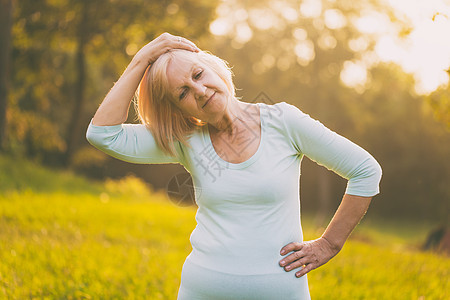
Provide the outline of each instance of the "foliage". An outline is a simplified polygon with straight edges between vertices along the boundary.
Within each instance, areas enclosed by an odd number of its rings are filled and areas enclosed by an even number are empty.
[[[446,87],[442,87],[429,95],[427,98],[427,102],[429,105],[436,119],[446,125],[448,131],[450,131],[450,86]]]
[[[67,149],[68,139],[75,137],[75,145],[85,144],[83,132],[85,128],[77,128],[77,135],[71,135],[70,121],[75,112],[80,96],[90,100],[81,109],[82,124],[87,125],[95,109],[137,50],[161,33],[166,31],[176,34],[182,33],[189,38],[195,39],[206,33],[209,21],[213,18],[216,1],[205,1],[183,0],[173,2],[136,0],[132,1],[116,0],[79,1],[71,0],[58,0],[52,1],[38,0],[36,1],[17,1],[12,32],[12,69],[8,123],[8,132],[10,153],[19,151],[30,157],[40,157],[46,161],[61,164],[60,157]],[[84,55],[86,62],[86,69],[80,70],[80,62],[79,55]],[[86,82],[85,86],[79,86],[79,81]],[[80,87],[86,91],[80,92]]]
[[[285,14],[289,8],[296,8],[298,1],[283,1],[284,6],[276,7],[281,1],[266,1],[228,2],[223,9],[236,21],[226,34],[216,39],[215,53],[227,59],[233,67],[238,93],[246,102],[261,101],[261,91],[267,95],[263,100],[269,104],[285,101],[295,105],[333,130],[363,147],[379,161],[384,173],[381,186],[381,194],[376,197],[370,209],[380,216],[396,218],[438,219],[442,222],[448,221],[447,211],[450,204],[450,188],[448,184],[450,171],[450,162],[447,157],[450,152],[450,136],[442,125],[448,118],[448,88],[443,88],[428,97],[414,94],[414,80],[396,65],[376,64],[367,69],[367,82],[351,89],[342,83],[341,74],[347,63],[363,62],[372,56],[376,38],[368,34],[363,34],[356,28],[354,20],[369,11],[391,16],[391,12],[377,1],[363,1],[321,1],[321,11],[314,17],[287,18]],[[308,212],[325,210],[328,216],[334,212],[345,189],[344,181],[333,174],[325,172],[307,160],[303,165],[302,176],[302,208]],[[326,11],[342,15],[343,20],[340,26],[327,25]],[[262,24],[255,21],[254,11],[265,13],[268,21]],[[247,27],[252,37],[243,42],[238,30]],[[271,28],[264,28],[265,24],[272,24]]]
[[[366,71],[367,82],[353,89],[342,84],[341,73],[347,65],[371,59],[375,43],[374,35],[359,32],[354,20],[368,12],[380,13],[398,26],[400,35],[407,35],[410,30],[396,20],[391,11],[380,0],[349,1],[311,1],[321,6],[307,17],[299,13],[301,5],[308,5],[308,1],[284,0],[240,1],[209,1],[179,0],[175,1],[113,0],[79,1],[71,0],[16,1],[12,38],[12,65],[9,107],[7,111],[9,152],[40,160],[48,164],[60,165],[71,136],[69,127],[79,95],[77,91],[77,54],[83,45],[86,62],[85,104],[79,119],[78,133],[73,139],[77,152],[73,155],[70,168],[99,177],[110,175],[117,165],[86,143],[84,132],[99,103],[137,50],[163,31],[185,36],[197,42],[199,46],[229,61],[233,67],[238,94],[245,102],[260,101],[271,103],[285,101],[295,105],[330,128],[364,147],[378,159],[384,172],[380,194],[370,209],[380,215],[406,218],[446,220],[450,196],[448,177],[450,173],[448,121],[448,87],[440,89],[428,96],[414,95],[414,81],[399,68],[391,65],[376,65]],[[309,212],[324,211],[330,215],[337,206],[345,187],[342,179],[324,172],[305,159],[302,180],[302,209]],[[220,36],[212,36],[207,30],[214,19],[228,19],[227,32]],[[172,175],[168,169],[145,173],[144,179],[152,184]],[[127,165],[122,168],[136,172],[139,166]],[[130,111],[129,122],[135,121],[134,111]],[[262,91],[269,97],[258,98]]]

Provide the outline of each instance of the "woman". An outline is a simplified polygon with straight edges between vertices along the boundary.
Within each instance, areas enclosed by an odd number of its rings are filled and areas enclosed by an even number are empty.
[[[367,210],[372,197],[378,193],[381,169],[375,159],[363,149],[328,129],[295,107],[284,102],[271,105],[261,103],[251,104],[239,101],[236,97],[230,71],[225,62],[214,56],[201,51],[191,42],[186,39],[165,33],[142,48],[135,57],[99,107],[88,128],[87,139],[94,146],[114,157],[134,163],[181,163],[192,176],[198,207],[196,218],[197,224],[190,238],[193,249],[183,265],[178,299],[310,299],[306,274],[325,263],[337,254],[354,228]],[[303,154],[349,180],[346,192],[334,217],[321,237],[315,240],[303,242],[300,220],[299,191],[300,164]],[[140,83],[137,110],[142,124],[124,124],[131,100]]]

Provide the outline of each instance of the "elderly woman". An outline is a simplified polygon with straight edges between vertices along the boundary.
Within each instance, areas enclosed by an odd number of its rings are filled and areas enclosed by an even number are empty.
[[[271,105],[261,103],[251,104],[236,99],[231,71],[223,60],[200,50],[189,40],[165,33],[149,43],[140,50],[101,104],[88,127],[87,138],[90,143],[111,156],[133,163],[181,163],[192,176],[198,208],[196,216],[197,225],[190,238],[192,250],[183,265],[178,300],[203,299],[310,299],[306,273],[324,264],[337,254],[368,208],[372,196],[378,194],[381,168],[374,158],[362,148],[325,127],[295,107],[284,102]],[[299,184],[300,164],[304,155],[347,179],[348,185],[341,203],[332,220],[321,237],[312,241],[303,241],[300,219]],[[137,107],[141,124],[124,124],[131,100],[139,85]]]

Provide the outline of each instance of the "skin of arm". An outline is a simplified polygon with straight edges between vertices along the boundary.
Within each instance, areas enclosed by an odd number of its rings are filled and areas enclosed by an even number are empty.
[[[185,38],[174,36],[168,33],[163,33],[138,51],[122,75],[104,99],[94,116],[92,120],[92,124],[98,126],[105,126],[122,124],[126,121],[130,104],[136,90],[148,66],[154,62],[160,55],[172,49],[182,49],[197,52],[199,51],[195,44]]]
[[[98,126],[105,126],[122,124],[126,121],[131,100],[148,65],[141,59],[135,56],[120,78],[107,95],[96,112],[92,120],[92,124]]]
[[[294,252],[280,260],[280,264],[287,272],[297,268],[302,267],[296,274],[297,277],[301,277],[310,271],[326,263],[340,251],[353,230],[365,214],[370,204],[372,197],[365,197],[345,194],[338,209],[326,229],[322,236],[318,239],[301,243],[297,242],[290,243],[282,248],[280,254],[283,255]]]

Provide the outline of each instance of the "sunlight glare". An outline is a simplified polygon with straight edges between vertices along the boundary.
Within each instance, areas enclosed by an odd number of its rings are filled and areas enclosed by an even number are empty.
[[[239,21],[246,21],[248,18],[248,14],[246,10],[242,8],[240,9],[238,9],[234,14],[236,20]]]
[[[253,34],[251,29],[246,22],[243,22],[236,25],[236,33],[235,40],[239,43],[244,44],[250,40],[252,38]]]
[[[303,17],[310,18],[319,18],[322,12],[322,4],[321,0],[306,0],[302,2],[300,6],[300,11],[303,16]]]
[[[222,36],[226,35],[230,32],[231,28],[231,27],[228,20],[224,18],[218,18],[211,23],[209,27],[211,33],[217,36]]]
[[[340,74],[340,79],[346,86],[354,88],[359,92],[363,91],[363,90],[368,78],[367,69],[365,65],[361,62],[346,61]]]
[[[391,29],[389,27],[391,22],[387,16],[383,14],[373,11],[364,11],[360,13],[360,17],[353,21],[360,32],[368,34],[372,34],[383,33],[387,32]]]
[[[293,30],[293,34],[294,38],[301,41],[306,39],[307,37],[307,31],[305,29],[301,28],[296,28]]]
[[[330,29],[339,29],[345,26],[347,21],[345,17],[341,11],[337,9],[329,9],[324,12],[324,17],[325,25]]]
[[[297,57],[297,60],[300,65],[305,66],[309,64],[315,57],[314,44],[311,40],[308,39],[303,41],[299,41],[295,46],[294,51]]]
[[[324,50],[328,50],[333,49],[336,47],[337,43],[337,41],[335,37],[330,34],[326,32],[322,33],[324,34],[321,34],[317,42],[319,47]]]
[[[369,44],[368,40],[367,39],[363,37],[358,37],[360,38],[349,40],[348,45],[348,46],[352,51],[356,52],[360,52],[364,51],[368,48]]]
[[[446,4],[441,0],[417,1],[408,1],[402,0],[394,1],[390,0],[388,1],[397,11],[397,17],[411,25],[413,29],[410,34],[403,39],[398,38],[394,30],[391,29],[390,33],[384,33],[380,37],[375,50],[382,61],[391,61],[401,65],[405,72],[413,74],[416,81],[416,92],[420,94],[428,94],[435,90],[439,87],[448,85],[449,77],[446,71],[450,66],[450,39],[448,38],[450,31],[450,5]]]
[[[295,9],[290,7],[286,7],[286,8],[282,10],[282,14],[283,16],[288,22],[293,23],[297,21],[298,19],[298,13]]]
[[[267,30],[273,27],[278,23],[274,15],[270,10],[266,9],[251,9],[249,14],[249,18],[252,24],[257,28],[261,30]]]

